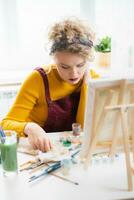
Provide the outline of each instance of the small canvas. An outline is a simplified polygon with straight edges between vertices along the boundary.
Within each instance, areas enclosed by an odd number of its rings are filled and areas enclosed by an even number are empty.
[[[82,158],[87,158],[89,155],[91,149],[90,148],[92,142],[95,137],[97,137],[94,151],[91,153],[96,153],[99,151],[110,151],[115,132],[117,132],[118,137],[116,139],[117,146],[121,146],[122,142],[122,132],[119,114],[115,111],[109,111],[105,109],[108,106],[112,106],[124,104],[134,103],[134,78],[130,78],[128,79],[105,79],[91,80],[88,84],[88,92],[87,97],[85,117],[84,128],[84,138],[82,150],[81,155]],[[133,109],[128,112],[128,128],[131,140],[131,137],[132,133],[134,133],[134,109]]]

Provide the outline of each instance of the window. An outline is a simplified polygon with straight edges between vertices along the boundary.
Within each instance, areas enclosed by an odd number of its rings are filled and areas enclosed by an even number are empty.
[[[37,66],[48,63],[50,58],[48,57],[48,53],[46,50],[46,37],[47,27],[55,21],[63,17],[68,16],[81,16],[87,19],[94,27],[96,31],[98,38],[107,35],[111,35],[112,39],[112,66],[117,69],[122,70],[130,69],[134,68],[134,22],[134,0],[64,0],[17,0],[1,0],[0,4],[0,70],[2,71],[9,70],[7,71],[18,70],[30,70]]]
[[[111,35],[112,39],[112,67],[117,71],[126,73],[126,71],[134,69],[134,36],[133,38],[134,32],[134,1],[132,0],[95,0],[94,4],[95,6],[95,19],[96,29],[99,37],[106,35]]]
[[[45,43],[45,35],[48,26],[58,19],[69,15],[70,16],[74,15],[79,16],[80,12],[80,0],[73,0],[75,1],[69,0],[65,1],[61,0],[45,0],[47,1],[41,0],[11,0],[13,1],[7,0],[0,0],[0,22],[1,26],[0,35],[0,42],[2,47],[0,51],[1,56],[0,63],[0,70],[20,70],[31,69],[44,63],[48,62],[48,52],[45,51],[46,48]]]

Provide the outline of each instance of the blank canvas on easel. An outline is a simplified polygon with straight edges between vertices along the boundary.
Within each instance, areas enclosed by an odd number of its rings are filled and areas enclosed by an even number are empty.
[[[115,112],[108,112],[104,109],[106,106],[110,106],[119,105],[125,102],[126,103],[134,102],[134,79],[130,80],[128,80],[128,82],[127,87],[129,88],[124,88],[124,80],[120,79],[113,79],[109,80],[103,79],[105,80],[92,80],[89,82],[88,89],[88,94],[87,99],[85,116],[84,133],[84,138],[82,151],[81,156],[84,158],[88,157],[88,156],[90,149],[90,145],[94,137],[97,133],[97,145],[101,150],[105,149],[106,151],[106,147],[111,147],[111,142],[114,135],[115,129],[118,131],[118,145],[122,143],[122,137],[120,119],[118,118],[118,114]],[[134,128],[134,124],[131,119],[131,124],[129,121],[129,132],[132,132]],[[130,119],[134,118],[134,111],[130,111],[129,116]],[[95,152],[94,150],[95,154],[97,150],[97,147]]]

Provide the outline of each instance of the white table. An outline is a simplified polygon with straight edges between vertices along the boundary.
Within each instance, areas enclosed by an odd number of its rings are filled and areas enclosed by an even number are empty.
[[[32,183],[28,183],[28,179],[29,175],[28,172],[21,172],[16,178],[3,177],[1,167],[0,168],[0,200],[41,200],[45,199],[50,200],[98,200],[124,199],[134,197],[134,192],[127,192],[127,179],[126,175],[125,164],[123,156],[120,156],[118,160],[113,163],[102,163],[94,165],[90,167],[86,172],[81,165],[73,165],[73,166],[70,172],[69,178],[78,182],[80,182],[78,186],[65,181],[61,180],[56,177],[49,175],[47,177],[40,180]],[[18,158],[20,164],[34,157],[22,153],[18,153]]]

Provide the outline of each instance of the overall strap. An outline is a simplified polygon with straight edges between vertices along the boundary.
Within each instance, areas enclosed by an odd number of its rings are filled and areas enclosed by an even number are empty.
[[[51,101],[49,89],[49,85],[46,73],[45,72],[43,69],[43,68],[38,67],[34,69],[37,70],[41,75],[42,76],[45,88],[46,100],[48,104],[49,105]]]

